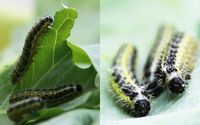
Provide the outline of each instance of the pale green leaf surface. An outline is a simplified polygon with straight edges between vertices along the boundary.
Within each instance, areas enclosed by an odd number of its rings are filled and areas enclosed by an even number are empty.
[[[39,125],[53,125],[57,124],[62,125],[93,125],[98,118],[99,116],[99,112],[98,110],[84,109],[79,109],[71,111],[70,111],[63,114],[55,118],[53,118],[47,122],[43,122],[38,124]],[[65,118],[65,120],[62,119]]]

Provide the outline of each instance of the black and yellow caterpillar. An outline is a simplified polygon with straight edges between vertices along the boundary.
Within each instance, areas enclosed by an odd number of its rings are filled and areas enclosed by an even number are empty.
[[[168,25],[164,25],[160,27],[158,31],[156,40],[150,53],[147,59],[146,63],[144,67],[144,75],[143,77],[144,81],[144,85],[147,92],[149,96],[150,96],[153,98],[157,97],[164,91],[165,87],[165,83],[166,75],[164,71],[163,71],[161,67],[165,60],[169,47],[170,42],[175,31],[175,28],[172,26]]]
[[[135,68],[137,56],[137,52],[135,47],[130,44],[124,44],[119,50],[113,62],[111,69],[110,86],[117,100],[117,103],[123,108],[131,115],[138,117],[144,116],[148,114],[150,110],[150,102],[151,98],[155,98],[159,96],[163,91],[168,89],[173,93],[178,94],[184,92],[187,82],[191,77],[191,73],[194,68],[195,62],[195,55],[197,50],[198,44],[196,40],[187,34],[179,32],[172,26],[168,25],[164,25],[159,29],[156,41],[149,55],[145,65],[144,70],[143,83],[140,83],[137,79],[135,73]]]
[[[156,97],[160,95],[165,89],[169,89],[172,93],[182,93],[185,89],[186,82],[190,79],[190,74],[192,71],[194,67],[195,59],[194,59],[197,48],[197,43],[195,39],[188,35],[180,32],[177,32],[174,27],[170,26],[163,26],[159,31],[158,35],[159,34],[155,44],[147,60],[144,70],[144,81],[145,85],[144,85],[148,94],[152,97]]]
[[[111,70],[110,86],[117,100],[117,103],[131,115],[131,116],[140,117],[144,116],[148,114],[150,110],[150,104],[149,100],[143,91],[135,75],[135,67],[137,52],[135,47],[130,44],[124,44],[119,50],[115,58],[114,59]]]
[[[163,64],[162,65],[162,70],[165,72],[166,76],[165,84],[170,91],[177,94],[184,92],[185,88],[185,87],[187,84],[187,79],[188,81],[191,77],[191,73],[194,68],[195,62],[195,57],[194,59],[197,49],[198,45],[196,40],[187,34],[181,32],[176,32],[171,40],[166,58]]]
[[[7,111],[7,113],[10,119],[16,122],[20,121],[25,115],[33,113],[38,111],[39,109],[46,108],[54,106],[70,101],[81,94],[83,90],[83,87],[80,85],[63,85],[65,86],[58,87],[54,89],[32,90],[28,90],[21,92],[16,93],[10,96],[10,97],[9,101],[11,105]]]
[[[11,83],[14,84],[19,83],[22,77],[26,71],[29,65],[32,61],[33,57],[36,52],[36,49],[39,43],[39,39],[42,34],[43,33],[47,30],[50,25],[52,24],[53,20],[51,17],[47,16],[45,16],[38,22],[34,25],[28,34],[25,40],[25,42],[21,56],[13,70],[11,74]]]

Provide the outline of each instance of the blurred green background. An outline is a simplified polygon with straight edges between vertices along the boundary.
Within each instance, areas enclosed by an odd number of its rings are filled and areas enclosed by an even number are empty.
[[[101,59],[101,115],[101,122],[110,125],[120,125],[124,124],[129,125],[167,125],[171,124],[182,125],[200,125],[199,113],[200,115],[200,107],[199,105],[200,101],[199,94],[200,85],[199,83],[200,67],[196,67],[192,74],[192,79],[186,91],[182,97],[171,96],[169,93],[165,93],[159,97],[159,98],[152,102],[152,108],[149,116],[141,118],[133,118],[128,115],[120,108],[115,104],[115,100],[111,99],[112,95],[108,85],[108,73],[112,60],[121,44],[125,42],[130,42],[137,47],[138,53],[137,76],[141,81],[143,67],[146,60],[148,54],[153,44],[158,29],[160,25],[165,24],[171,24],[176,26],[179,30],[184,31],[190,34],[195,37],[198,37],[200,33],[198,33],[198,27],[200,20],[200,6],[200,0],[156,0],[152,1],[144,0],[101,0],[101,23]],[[198,59],[197,66],[200,61]]]

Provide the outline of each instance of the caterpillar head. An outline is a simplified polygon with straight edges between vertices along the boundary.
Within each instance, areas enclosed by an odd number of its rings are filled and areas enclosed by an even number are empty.
[[[41,20],[43,20],[49,23],[49,24],[53,23],[53,18],[49,16],[45,16],[44,19]]]
[[[135,108],[134,115],[133,113],[134,117],[141,117],[145,116],[149,113],[150,109],[150,102],[148,100],[144,99],[140,100],[138,100],[136,101],[134,106]]]
[[[149,113],[150,109],[150,102],[147,96],[141,92],[136,92],[138,93],[132,94],[132,98],[131,99],[133,102],[131,106],[129,105],[131,107],[127,108],[129,109],[128,111],[131,116],[137,117],[141,117],[145,116]],[[129,97],[131,96],[130,94]]]
[[[172,93],[177,93],[175,94],[183,93],[185,89],[185,83],[180,77],[176,77],[174,78],[169,81],[169,89],[170,89]]]

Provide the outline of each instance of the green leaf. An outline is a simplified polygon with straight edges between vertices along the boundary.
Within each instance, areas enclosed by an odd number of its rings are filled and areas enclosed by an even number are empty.
[[[80,47],[87,53],[90,58],[92,63],[97,71],[98,72],[100,72],[100,59],[99,61],[100,57],[99,59],[100,55],[100,49],[99,44],[93,44],[89,45],[84,45],[86,46],[81,45]]]
[[[71,8],[67,8],[57,12],[54,17],[54,22],[52,26],[41,36],[39,41],[40,45],[38,46],[36,55],[34,57],[33,61],[24,75],[20,84],[16,85],[12,85],[9,80],[10,74],[12,67],[6,67],[4,71],[0,75],[0,88],[1,92],[0,97],[0,123],[8,124],[12,124],[11,123],[6,116],[6,111],[9,105],[8,102],[9,97],[12,93],[32,88],[33,89],[53,88],[67,84],[82,84],[84,92],[81,96],[69,102],[67,102],[52,109],[45,109],[40,111],[39,115],[27,117],[28,118],[24,120],[39,119],[46,119],[55,115],[75,109],[79,107],[96,107],[96,103],[88,101],[91,98],[93,98],[94,93],[98,93],[95,95],[100,96],[95,85],[95,80],[97,72],[90,58],[88,53],[84,51],[80,48],[72,44],[68,45],[67,39],[70,35],[70,32],[73,26],[74,22],[77,17],[77,13],[75,9]],[[86,68],[80,68],[74,63],[73,58],[75,61],[91,64]],[[65,121],[65,117],[63,120]]]
[[[67,43],[70,47],[72,49],[73,55],[73,60],[76,65],[81,68],[85,68],[91,65],[91,63],[92,63],[97,71],[98,73],[100,70],[100,61],[99,59],[100,55],[99,44],[95,44],[82,46],[78,47],[73,44],[74,43],[68,42]],[[100,79],[99,74],[97,74],[95,82],[95,84],[98,88],[100,85]]]
[[[74,63],[81,67],[84,67],[84,63],[87,68],[88,65],[86,64],[90,64],[92,63],[97,71],[99,72],[100,66],[99,68],[100,64],[99,64],[100,62],[99,57],[100,55],[99,44],[95,44],[83,46],[80,46],[78,47],[73,44],[74,43],[68,42],[68,44],[73,51],[72,50],[73,54],[73,59]]]
[[[76,46],[73,44],[69,42],[67,42],[68,46],[72,49],[73,60],[76,65],[83,68],[86,67],[86,68],[90,66],[91,64],[91,62],[88,56],[85,51],[80,48],[81,47]]]

